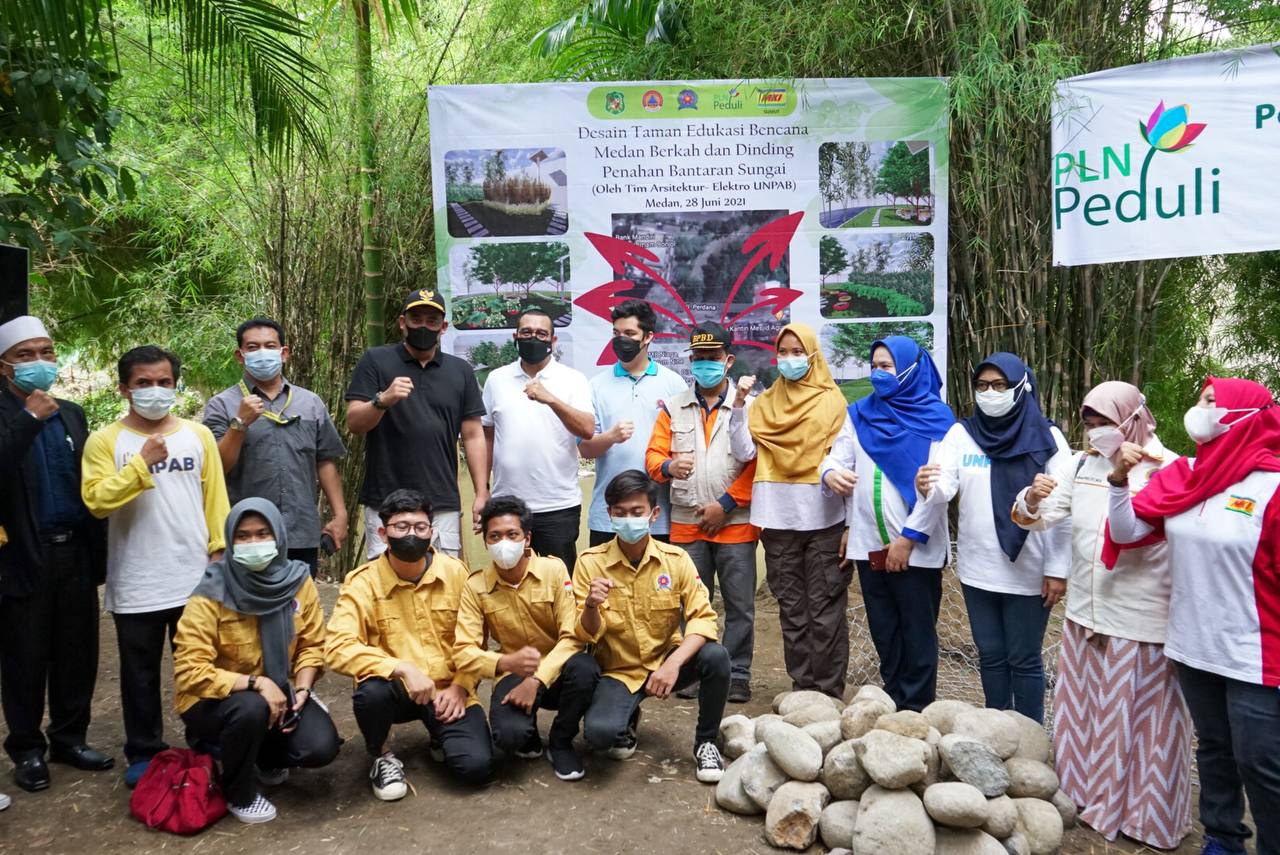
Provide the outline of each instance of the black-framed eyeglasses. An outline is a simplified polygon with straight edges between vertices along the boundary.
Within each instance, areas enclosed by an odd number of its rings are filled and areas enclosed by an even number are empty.
[[[979,380],[974,383],[975,390],[979,392],[993,391],[1002,392],[1007,390],[1009,387],[1007,380],[999,380],[987,381]]]
[[[400,536],[406,535],[411,531],[416,535],[424,537],[430,534],[431,530],[431,523],[422,523],[397,522],[391,523],[386,526],[387,531]]]
[[[550,341],[552,337],[552,333],[546,330],[541,329],[521,328],[516,333],[516,339],[526,340],[535,338],[541,341]]]

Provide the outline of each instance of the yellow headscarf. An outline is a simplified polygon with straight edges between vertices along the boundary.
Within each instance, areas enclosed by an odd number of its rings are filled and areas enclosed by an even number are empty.
[[[781,377],[767,390],[756,399],[750,410],[748,425],[757,446],[756,482],[819,483],[819,464],[831,448],[846,416],[846,401],[833,379],[814,330],[802,323],[790,323],[782,329],[775,340],[775,348],[783,335],[789,332],[797,337],[809,355],[810,370],[800,381],[791,381]]]

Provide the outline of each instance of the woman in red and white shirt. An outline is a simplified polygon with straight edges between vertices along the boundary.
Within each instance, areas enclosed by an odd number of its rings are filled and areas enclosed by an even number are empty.
[[[1168,541],[1172,584],[1166,654],[1174,662],[1198,737],[1197,758],[1201,784],[1200,817],[1206,829],[1205,853],[1243,853],[1249,831],[1243,822],[1245,792],[1258,830],[1258,855],[1280,855],[1280,650],[1280,410],[1268,389],[1250,380],[1207,378],[1198,404],[1186,413],[1185,428],[1197,445],[1196,458],[1179,460],[1156,473],[1146,488],[1131,499],[1127,472],[1141,460],[1142,448],[1126,443],[1114,459],[1105,561],[1113,567],[1123,547]]]

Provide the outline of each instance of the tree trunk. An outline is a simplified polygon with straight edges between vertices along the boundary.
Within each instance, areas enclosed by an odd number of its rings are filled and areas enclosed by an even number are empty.
[[[377,214],[378,179],[376,141],[373,124],[373,70],[371,50],[372,35],[368,0],[351,0],[356,21],[356,60],[355,73],[357,121],[359,125],[360,198],[360,220],[366,320],[366,344],[371,347],[383,344],[385,339],[383,257],[383,250],[378,233]]]

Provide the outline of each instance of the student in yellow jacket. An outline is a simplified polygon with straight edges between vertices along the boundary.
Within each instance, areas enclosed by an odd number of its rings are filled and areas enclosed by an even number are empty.
[[[324,617],[308,564],[287,558],[286,528],[280,511],[268,500],[249,497],[232,508],[225,525],[228,553],[208,567],[186,605],[176,634],[175,669],[176,708],[187,727],[188,740],[203,748],[218,749],[222,764],[221,782],[231,814],[244,823],[260,823],[275,819],[276,809],[258,790],[258,783],[283,784],[291,767],[320,768],[335,759],[341,742],[326,708],[313,698],[313,687],[323,668]]]
[[[496,747],[530,760],[542,755],[542,741],[537,728],[537,713],[540,708],[559,710],[550,730],[548,756],[560,780],[573,781],[584,776],[582,761],[572,745],[581,718],[591,700],[596,681],[579,669],[572,670],[574,677],[561,676],[565,664],[576,655],[588,657],[575,634],[577,610],[569,574],[560,558],[535,554],[531,549],[532,513],[523,500],[509,495],[491,499],[480,512],[481,530],[493,566],[470,576],[462,592],[454,657],[460,671],[468,672],[475,680],[494,679],[489,719]],[[491,651],[486,644],[491,637],[498,643],[499,651]]]
[[[474,694],[475,678],[458,670],[454,658],[457,615],[468,572],[465,564],[431,547],[431,505],[418,491],[401,489],[387,494],[379,509],[379,536],[389,545],[386,552],[348,574],[329,621],[325,658],[331,669],[354,678],[353,710],[372,761],[370,779],[375,797],[388,801],[403,798],[407,791],[401,762],[388,750],[387,741],[392,725],[417,720],[425,725],[435,747],[433,752],[453,775],[466,784],[480,786],[489,780],[492,762],[491,736],[484,712]]]
[[[636,750],[640,705],[646,696],[665,700],[676,690],[699,681],[699,712],[693,741],[698,781],[715,783],[722,777],[724,765],[715,743],[729,688],[731,663],[727,651],[718,643],[717,618],[692,560],[682,548],[657,541],[650,533],[650,526],[658,514],[657,485],[641,470],[626,470],[614,477],[606,487],[605,500],[616,538],[580,554],[573,578],[575,596],[580,607],[576,630],[579,640],[594,645],[594,661],[576,657],[566,666],[563,679],[579,679],[578,668],[594,668],[601,676],[583,722],[584,737],[592,749],[607,750],[614,759],[628,759]]]

